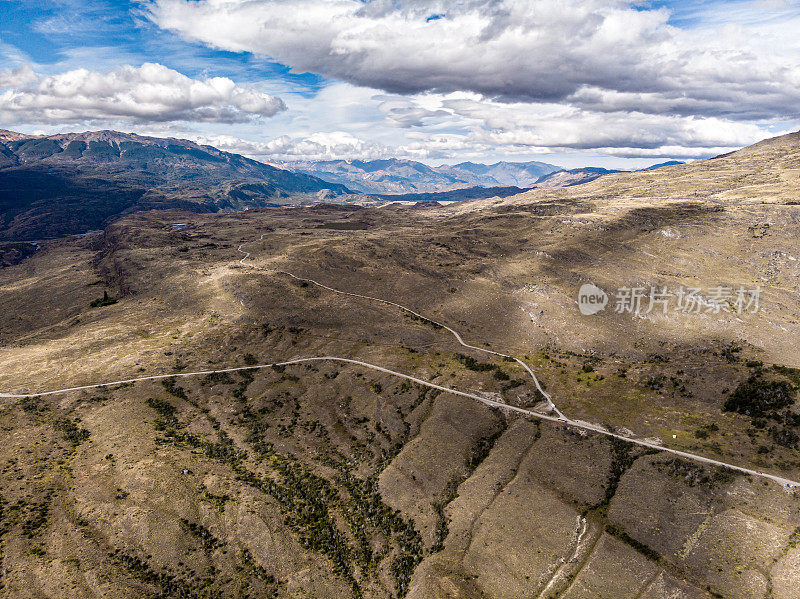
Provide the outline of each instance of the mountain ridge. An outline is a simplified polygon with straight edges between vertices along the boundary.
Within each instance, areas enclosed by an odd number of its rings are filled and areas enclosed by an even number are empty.
[[[63,598],[101,574],[106,597],[158,596],[395,599],[522,597],[546,588],[561,597],[752,598],[797,599],[799,548],[793,546],[800,523],[799,498],[774,484],[658,451],[660,446],[800,481],[798,298],[800,146],[790,138],[721,158],[651,171],[611,174],[581,186],[536,189],[503,200],[389,208],[328,205],[208,214],[154,211],[125,215],[98,235],[46,242],[24,262],[0,270],[0,341],[0,392],[25,394],[174,373],[176,377],[6,401],[2,417],[4,591],[21,598],[32,587]],[[615,309],[614,290],[652,286],[671,294],[687,288],[762,288],[759,312],[679,310],[676,296],[662,313]],[[758,417],[729,407],[728,398],[753,388],[754,407],[775,385],[796,404]],[[588,281],[610,294],[609,306],[590,316],[580,315],[580,286]],[[534,421],[511,410],[548,410],[531,371],[566,417],[562,422]],[[576,431],[568,421],[588,423],[618,436]],[[299,357],[338,357],[357,362],[326,360],[285,364]],[[624,442],[629,437],[654,441],[646,450]],[[489,409],[484,396],[513,409]]]
[[[452,165],[430,166],[424,163],[407,159],[390,158],[371,160],[349,160],[293,161],[270,163],[294,172],[312,175],[332,183],[340,184],[362,193],[381,196],[408,194],[413,195],[452,192],[462,189],[483,188],[508,188],[561,187],[586,183],[606,174],[635,171],[590,166],[567,169],[551,164],[537,161],[519,162],[501,161],[489,164],[468,161]],[[650,170],[684,163],[671,160],[636,170]]]
[[[304,173],[294,173],[241,156],[187,140],[141,136],[136,134],[105,131],[30,136],[9,131],[0,131],[0,239],[19,240],[61,236],[104,227],[113,217],[135,211],[162,208],[176,208],[197,212],[216,212],[319,200],[352,193],[345,186],[330,183]]]
[[[563,169],[555,165],[537,161],[523,162],[499,162],[492,164],[465,162],[454,165],[429,166],[421,162],[405,159],[391,158],[365,161],[359,160],[295,161],[275,164],[290,170],[316,176],[324,180],[341,184],[364,193],[374,194],[431,193],[451,191],[474,187],[513,187],[530,188],[543,176]]]

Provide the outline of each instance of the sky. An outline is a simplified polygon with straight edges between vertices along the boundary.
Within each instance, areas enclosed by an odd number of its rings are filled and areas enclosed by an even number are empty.
[[[108,129],[189,139],[270,162],[313,160],[403,158],[430,164],[537,160],[567,167],[638,168],[671,159],[687,161],[717,155],[800,127],[800,0],[697,1],[487,0],[0,0],[0,127],[32,134]]]

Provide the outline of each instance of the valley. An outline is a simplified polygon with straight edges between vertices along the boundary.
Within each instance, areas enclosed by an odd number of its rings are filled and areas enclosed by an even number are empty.
[[[0,599],[800,599],[800,44],[800,0],[730,2],[550,0],[133,0],[0,1]]]
[[[40,250],[0,270],[0,341],[3,589],[14,596],[502,597],[795,597],[798,582],[800,511],[797,494],[784,486],[800,479],[795,417],[800,361],[795,341],[798,325],[798,135],[771,140],[719,159],[635,173],[612,174],[582,186],[438,206],[351,206],[265,207],[216,215],[157,209],[128,214],[96,235],[46,241]],[[586,281],[609,291],[622,286],[762,286],[758,313],[713,312],[630,315],[611,309],[586,317],[577,310],[577,290]],[[752,415],[730,398],[748,398],[749,389],[793,394],[793,403],[746,404]]]

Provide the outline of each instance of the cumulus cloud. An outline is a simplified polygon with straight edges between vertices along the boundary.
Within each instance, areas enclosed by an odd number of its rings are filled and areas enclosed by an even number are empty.
[[[397,155],[397,150],[376,142],[363,140],[345,132],[329,132],[327,133],[317,133],[307,136],[294,136],[284,135],[265,142],[254,142],[227,135],[193,136],[192,139],[198,143],[210,145],[226,151],[242,154],[259,160],[270,161],[338,160],[347,159],[369,160]]]
[[[492,144],[470,135],[449,134],[409,133],[407,143],[390,145],[360,138],[346,132],[337,131],[293,136],[285,135],[266,141],[252,141],[229,135],[209,135],[187,134],[186,137],[197,143],[213,146],[225,151],[241,154],[261,161],[274,163],[334,160],[368,160],[394,158],[417,160],[449,159],[455,157],[481,157],[494,148]]]
[[[16,69],[8,69],[0,70],[0,89],[19,86],[35,81],[37,78],[31,66],[26,64]]]
[[[686,117],[674,115],[623,111],[598,112],[561,104],[542,104],[506,103],[477,99],[449,99],[442,102],[443,107],[474,123],[473,137],[493,145],[545,148],[551,151],[566,150],[596,150],[610,154],[632,156],[637,148],[642,156],[663,155],[698,156],[709,155],[750,144],[769,136],[770,132],[755,124],[712,117]]]
[[[380,0],[152,0],[146,5],[151,19],[159,26],[176,32],[184,38],[227,50],[260,53],[301,71],[320,73],[359,85],[405,94],[469,90],[494,99],[531,102],[564,102],[600,113],[627,110],[684,116],[723,116],[737,120],[799,117],[800,59],[795,32],[800,30],[800,17],[796,11],[778,8],[766,9],[787,11],[778,27],[767,19],[748,24],[720,23],[713,28],[683,30],[669,24],[668,9],[644,9],[641,2],[616,0]],[[399,115],[396,121],[403,126],[416,125],[414,115]]]
[[[229,135],[186,133],[182,137],[266,162],[278,163],[329,160],[367,160],[393,158],[427,161],[466,160],[484,161],[487,156],[513,158],[522,155],[582,152],[624,158],[700,158],[721,154],[781,132],[771,133],[754,125],[711,118],[674,117],[643,114],[604,114],[567,108],[559,105],[537,106],[491,102],[483,100],[442,98],[439,104],[453,122],[462,119],[462,124],[472,124],[461,132],[434,132],[412,128],[392,145],[361,138],[347,132],[339,131],[301,135],[282,135],[266,141],[252,141]],[[147,130],[141,132],[162,135],[169,132]]]
[[[434,134],[411,133],[407,136],[407,142],[398,148],[398,156],[411,159],[422,160],[443,160],[455,158],[483,160],[489,154],[513,154],[517,152],[517,148],[506,148],[489,142],[471,134],[438,133]],[[528,153],[545,153],[547,149],[528,149]]]
[[[426,119],[430,119],[449,116],[450,112],[440,109],[432,109],[424,107],[412,100],[400,97],[375,96],[374,100],[381,100],[378,109],[386,115],[385,123],[391,126],[403,128],[418,127],[424,125]]]
[[[372,97],[376,102],[397,101],[411,113],[443,113],[437,119],[447,125],[442,129],[427,126],[395,129],[396,135],[386,135],[387,131],[376,127],[358,126],[353,133],[343,131],[295,133],[258,141],[245,140],[235,135],[200,134],[196,131],[176,130],[177,124],[165,123],[145,126],[140,133],[186,137],[194,141],[268,162],[400,158],[425,161],[465,160],[510,159],[537,154],[586,153],[624,158],[701,158],[721,154],[784,132],[749,123],[713,117],[688,117],[621,111],[603,113],[555,103],[508,103],[488,100],[476,94],[459,93],[444,95],[429,94],[401,99],[378,95]],[[301,120],[306,127],[311,114],[312,127],[331,113],[331,98],[325,93],[320,100],[307,100]],[[350,99],[354,94],[340,89],[341,95]],[[361,101],[368,102],[371,97],[355,94]],[[335,126],[348,125],[346,119]]]
[[[244,122],[260,117],[270,117],[287,108],[281,99],[256,90],[237,86],[231,79],[224,77],[193,79],[157,63],[145,63],[139,67],[125,66],[103,73],[84,69],[77,69],[46,77],[37,77],[30,68],[0,73],[0,115],[5,122],[54,123],[97,121],[168,122],[179,121],[231,123]]]

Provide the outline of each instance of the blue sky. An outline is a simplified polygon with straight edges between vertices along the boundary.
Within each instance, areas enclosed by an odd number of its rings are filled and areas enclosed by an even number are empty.
[[[520,0],[251,0],[150,0],[144,3],[103,0],[0,1],[0,127],[34,133],[111,128],[148,134],[187,137],[270,161],[401,156],[434,164],[459,161],[540,160],[570,167],[586,165],[633,168],[669,159],[701,158],[798,128],[800,73],[800,7],[797,2],[762,0],[747,2],[623,2]]]

